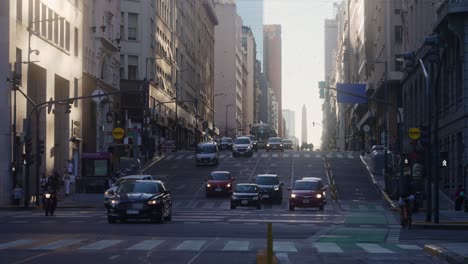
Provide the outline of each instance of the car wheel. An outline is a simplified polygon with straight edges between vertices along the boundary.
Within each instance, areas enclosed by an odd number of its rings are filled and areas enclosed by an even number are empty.
[[[321,205],[319,208],[320,211],[323,211],[324,209],[324,205]]]
[[[289,204],[289,209],[290,211],[294,211],[295,207],[293,206],[295,205]]]
[[[231,209],[236,209],[236,206],[235,205],[231,203],[230,208]]]
[[[110,216],[107,217],[108,223],[112,224],[116,223],[116,219],[114,217]]]

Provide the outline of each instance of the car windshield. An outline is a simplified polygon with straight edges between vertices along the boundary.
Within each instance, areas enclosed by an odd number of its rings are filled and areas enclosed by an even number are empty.
[[[221,143],[232,143],[232,139],[230,138],[222,138],[221,141]]]
[[[249,137],[251,141],[255,141],[255,139],[256,141],[255,136],[249,136]]]
[[[279,184],[279,178],[277,177],[257,177],[255,181],[256,184],[259,185],[275,185]]]
[[[290,140],[283,140],[283,143],[292,143],[292,141]]]
[[[281,143],[282,141],[282,139],[278,138],[271,138],[273,139],[269,139],[269,143]]]
[[[216,151],[216,147],[213,145],[201,145],[203,146],[198,146],[197,149],[197,153],[204,154],[208,154],[217,152]]]
[[[294,184],[294,190],[317,190],[318,188],[318,182],[312,181],[299,181]]]
[[[257,187],[253,185],[237,185],[236,190],[236,192],[245,193],[256,193],[257,191]]]
[[[128,181],[124,181],[118,188],[116,191],[118,194],[131,193],[143,193],[154,194],[159,193],[161,188],[157,182],[148,182]]]
[[[237,138],[234,143],[235,144],[250,144],[250,140],[247,138]]]
[[[224,173],[218,172],[220,173],[211,173],[209,177],[207,178],[210,180],[229,180],[230,178],[230,177],[229,173]]]

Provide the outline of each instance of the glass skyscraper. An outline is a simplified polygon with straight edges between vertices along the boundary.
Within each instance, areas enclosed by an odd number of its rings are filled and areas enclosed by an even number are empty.
[[[263,66],[263,28],[264,20],[263,16],[264,12],[264,0],[236,0],[237,8],[237,12],[241,17],[243,21],[243,25],[250,27],[252,31],[255,38],[257,54],[256,58],[261,61]]]

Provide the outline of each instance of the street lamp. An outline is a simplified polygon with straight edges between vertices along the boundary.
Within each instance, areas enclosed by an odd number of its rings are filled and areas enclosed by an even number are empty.
[[[225,136],[227,136],[228,127],[227,123],[228,117],[228,109],[231,105],[232,106],[236,104],[228,104],[226,105],[226,109],[225,116],[226,114],[225,121]],[[236,125],[237,127],[237,124]]]

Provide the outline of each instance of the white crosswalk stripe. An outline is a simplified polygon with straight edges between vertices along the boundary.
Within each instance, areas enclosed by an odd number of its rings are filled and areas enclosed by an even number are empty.
[[[194,155],[189,155],[185,158],[188,159],[193,159],[194,157]]]
[[[101,250],[115,245],[122,242],[122,240],[102,240],[95,243],[79,248],[81,250]]]
[[[336,153],[337,158],[343,158],[343,155],[338,153],[337,155]]]
[[[313,243],[313,245],[317,250],[320,253],[343,253],[343,250],[335,243],[330,243],[320,242],[316,242],[318,243]]]
[[[184,156],[185,155],[180,155],[178,156],[177,156],[176,160],[179,160],[183,158]]]
[[[223,251],[248,251],[249,249],[250,242],[248,241],[228,241],[225,246],[224,245]]]
[[[278,154],[272,154],[273,159],[274,158],[277,158],[278,156]]]
[[[30,239],[19,239],[21,240],[17,240],[5,243],[0,244],[0,250],[4,249],[8,249],[11,248],[25,245],[34,243],[38,240]]]
[[[225,158],[227,156],[224,154],[222,154],[218,157],[221,159]]]
[[[331,158],[334,156],[330,153],[327,153],[326,156],[327,158]]]
[[[409,250],[422,250],[422,248],[416,245],[407,245],[397,244],[396,246],[402,249]]]
[[[288,158],[289,156],[289,154],[283,154],[282,157],[284,158]]]
[[[164,242],[164,240],[145,240],[128,248],[126,249],[129,250],[151,250]]]
[[[261,157],[264,158],[268,157],[268,154],[262,154]]]
[[[297,248],[296,248],[294,243],[292,242],[278,241],[274,241],[274,246],[273,244],[274,251],[279,252],[297,252]]]
[[[165,160],[172,160],[170,159],[174,158],[175,155],[170,155],[166,157]]]
[[[201,248],[206,242],[206,240],[187,240],[183,242],[176,247],[175,250],[179,250],[194,251],[199,251]]]
[[[61,240],[60,240],[49,243],[39,246],[32,248],[35,250],[55,250],[77,244],[81,243],[84,240],[78,239],[63,239]]]
[[[354,157],[352,154],[348,154],[347,157],[351,159],[355,158]]]
[[[293,157],[295,158],[299,158],[300,156],[300,154],[294,154]]]
[[[361,243],[356,243],[356,245],[362,248],[367,252],[372,254],[385,253],[396,253],[388,249],[384,248],[377,244]]]
[[[305,159],[306,158],[310,158],[310,154],[304,154]]]
[[[316,154],[315,157],[317,158],[321,158],[322,157],[321,154]]]

